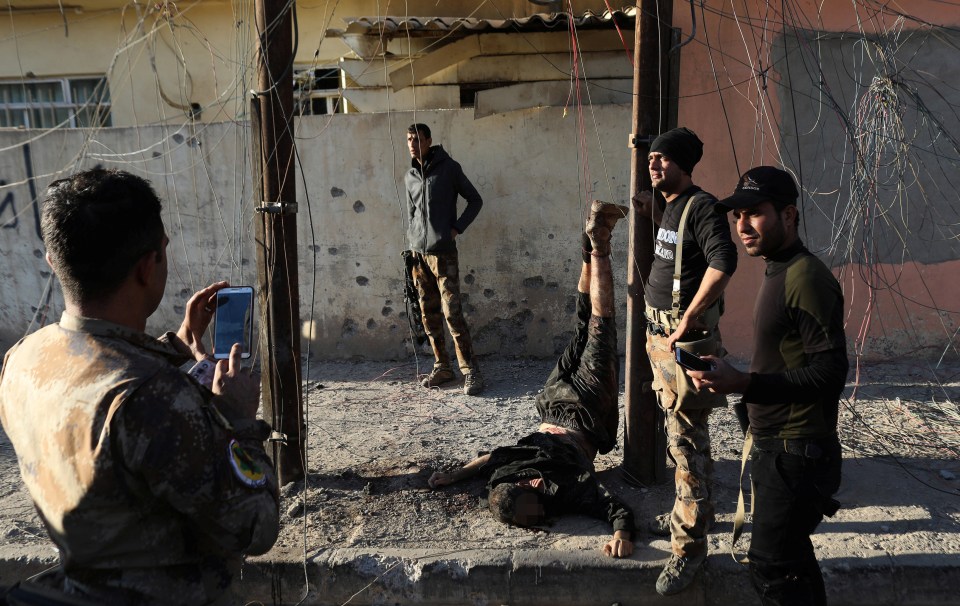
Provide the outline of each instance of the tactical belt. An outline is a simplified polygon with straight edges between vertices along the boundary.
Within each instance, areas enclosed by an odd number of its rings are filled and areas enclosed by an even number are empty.
[[[666,310],[661,310],[654,308],[649,305],[645,305],[645,314],[648,325],[648,331],[652,334],[656,335],[667,336],[680,321],[674,322],[671,316],[671,312]]]
[[[802,456],[809,459],[820,459],[824,454],[823,442],[830,438],[798,439],[755,438],[754,445],[758,450],[769,452],[782,452],[795,455]]]
[[[657,336],[667,336],[679,325],[679,318],[674,321],[671,311],[657,309],[645,304],[645,316],[647,320],[647,329],[650,334]],[[718,300],[705,311],[700,319],[712,331],[719,324],[720,313]]]

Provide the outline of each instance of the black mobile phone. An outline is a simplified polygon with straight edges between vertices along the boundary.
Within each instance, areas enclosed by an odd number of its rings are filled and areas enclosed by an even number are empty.
[[[241,343],[241,358],[247,358],[251,356],[253,313],[254,304],[253,299],[254,292],[253,287],[248,286],[223,288],[217,292],[214,335],[214,350],[213,355],[215,359],[228,359],[232,346],[236,343]]]
[[[709,371],[713,369],[713,365],[709,361],[705,360],[694,354],[680,347],[675,347],[675,358],[677,363],[686,369],[698,371]]]

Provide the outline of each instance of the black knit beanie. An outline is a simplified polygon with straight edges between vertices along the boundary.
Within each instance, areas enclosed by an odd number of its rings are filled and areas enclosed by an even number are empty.
[[[703,143],[694,132],[684,127],[679,127],[666,132],[655,139],[649,150],[651,153],[656,152],[667,157],[674,162],[687,174],[692,174],[694,167],[703,156]]]

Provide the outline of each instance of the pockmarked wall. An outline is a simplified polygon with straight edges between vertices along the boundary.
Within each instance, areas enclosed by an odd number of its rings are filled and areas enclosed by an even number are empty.
[[[593,108],[597,132],[578,145],[576,114],[559,108],[520,111],[474,120],[472,110],[310,117],[297,123],[300,311],[304,353],[314,359],[409,359],[414,355],[402,289],[406,218],[402,176],[411,165],[405,143],[405,129],[413,121],[430,123],[435,139],[461,164],[484,198],[484,207],[474,224],[458,239],[464,305],[479,355],[553,357],[566,342],[574,315],[574,294],[580,266],[579,236],[591,198],[625,202],[629,180],[626,135],[630,108],[610,105]],[[250,183],[249,144],[246,124],[227,123],[177,129],[163,126],[77,131],[13,131],[0,133],[0,335],[0,346],[7,347],[27,332],[58,319],[64,306],[58,285],[44,259],[37,198],[48,183],[75,170],[99,165],[129,170],[151,180],[164,202],[164,219],[170,238],[170,269],[166,295],[147,327],[153,335],[178,327],[189,295],[211,282],[227,278],[233,284],[257,284],[254,233],[256,200]],[[886,258],[872,265],[867,275],[854,263],[832,264],[844,288],[851,352],[879,358],[910,354],[934,359],[954,337],[958,313],[948,305],[959,298],[956,260],[946,255],[898,264]],[[725,346],[737,358],[750,357],[753,305],[764,262],[741,255],[739,267],[727,292],[727,312],[721,322]],[[625,345],[627,224],[614,229],[614,263],[621,348]],[[700,182],[718,181],[723,175],[697,167]],[[420,348],[422,363],[429,366],[431,357]],[[816,243],[817,230],[803,234]],[[910,250],[925,244],[911,241]]]
[[[311,343],[311,353],[321,357],[400,357],[411,353],[410,327],[403,298],[403,263],[400,254],[406,247],[407,214],[402,176],[411,166],[405,139],[407,126],[416,121],[430,124],[434,145],[441,145],[460,164],[485,201],[477,220],[457,239],[465,313],[478,354],[553,356],[567,343],[574,318],[574,296],[581,265],[580,238],[589,202],[594,198],[624,202],[630,182],[623,125],[629,124],[629,107],[601,106],[595,108],[600,131],[584,143],[589,163],[582,160],[583,149],[578,149],[575,117],[559,108],[521,111],[474,121],[472,110],[337,116],[332,119],[308,118],[300,121],[300,157],[307,187],[297,196],[314,210],[311,217],[301,210],[301,291],[305,343]],[[625,264],[628,227],[625,222],[614,231],[615,267],[621,309],[625,309]]]
[[[472,110],[313,117],[298,122],[299,280],[304,352],[318,359],[362,357],[380,359],[404,358],[414,352],[403,295],[403,251],[406,247],[406,215],[402,177],[411,164],[405,140],[406,127],[414,121],[430,123],[435,141],[459,161],[485,200],[480,216],[458,240],[465,311],[479,354],[552,356],[566,344],[574,315],[574,297],[581,264],[580,240],[586,209],[593,198],[624,202],[629,182],[625,130],[630,108],[604,105],[593,110],[601,129],[579,147],[575,114],[565,117],[562,108],[533,110],[474,120]],[[206,284],[225,278],[235,284],[256,284],[254,225],[256,217],[245,124],[204,125],[193,131],[160,126],[136,129],[102,129],[94,135],[80,131],[55,131],[31,140],[34,131],[0,132],[0,250],[4,288],[0,296],[0,340],[5,347],[41,324],[57,321],[63,308],[59,287],[46,264],[39,232],[37,197],[48,183],[75,170],[99,165],[129,170],[150,179],[164,203],[164,219],[169,237],[170,272],[165,298],[147,326],[152,335],[178,327],[188,296]],[[625,309],[626,250],[628,227],[625,221],[613,233],[619,309]]]
[[[215,280],[227,279],[235,284],[255,283],[256,273],[252,234],[253,205],[249,184],[249,169],[244,130],[232,124],[221,124],[194,131],[164,127],[102,129],[94,132],[78,129],[51,131],[0,131],[0,278],[5,286],[0,294],[0,345],[8,346],[29,331],[58,320],[63,309],[61,290],[44,258],[45,250],[40,237],[40,200],[47,185],[80,169],[98,166],[127,170],[150,180],[163,202],[163,218],[169,237],[169,274],[165,298],[149,323],[148,331],[158,335],[166,330],[176,330],[181,321],[185,303],[192,293]]]

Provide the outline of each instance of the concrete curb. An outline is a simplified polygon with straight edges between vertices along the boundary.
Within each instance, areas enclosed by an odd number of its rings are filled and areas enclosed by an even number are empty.
[[[363,549],[333,549],[310,554],[306,560],[271,555],[249,558],[235,587],[245,602],[258,600],[264,604],[349,605],[514,606],[639,606],[681,603],[685,606],[753,606],[759,603],[750,584],[747,569],[723,553],[710,554],[706,567],[690,589],[675,597],[663,598],[653,590],[663,560],[645,558],[655,553],[640,546],[633,559],[611,560],[587,553],[552,550],[484,551],[476,550],[444,551],[425,549],[389,549],[375,552]],[[960,606],[960,554],[930,555],[918,554],[898,557],[838,558],[822,562],[830,606]],[[7,586],[56,564],[56,556],[50,548],[0,546],[0,586]]]
[[[750,606],[760,604],[750,584],[747,568],[734,562],[728,554],[713,554],[692,587],[678,596],[660,597],[653,589],[662,565],[662,560],[609,560],[586,554],[546,550],[440,552],[426,549],[373,551],[358,549],[334,549],[309,556],[307,562],[264,558],[248,559],[239,589],[246,599],[258,599],[266,604],[277,603],[318,605],[368,605],[427,604],[433,606],[564,606],[603,605],[639,606],[681,603],[685,606]],[[960,554],[935,558],[848,558],[822,562],[831,606],[939,606],[960,605]],[[304,574],[310,581],[305,588]]]
[[[303,604],[427,604],[440,606],[549,604],[559,606],[590,604],[653,604],[664,602],[652,591],[661,563],[633,560],[601,560],[597,555],[555,550],[478,551],[470,550],[441,552],[427,549],[369,551],[358,549],[333,549],[308,558],[306,572],[309,577],[309,594]],[[262,559],[248,559],[243,582],[243,595],[270,596],[269,588],[278,576],[284,589],[284,603],[291,598],[287,593],[295,587],[297,595],[290,603],[296,603],[304,594],[304,567],[302,562],[281,562]],[[693,591],[683,602],[692,606],[706,604],[700,591]],[[643,587],[649,587],[651,595],[644,595]]]

